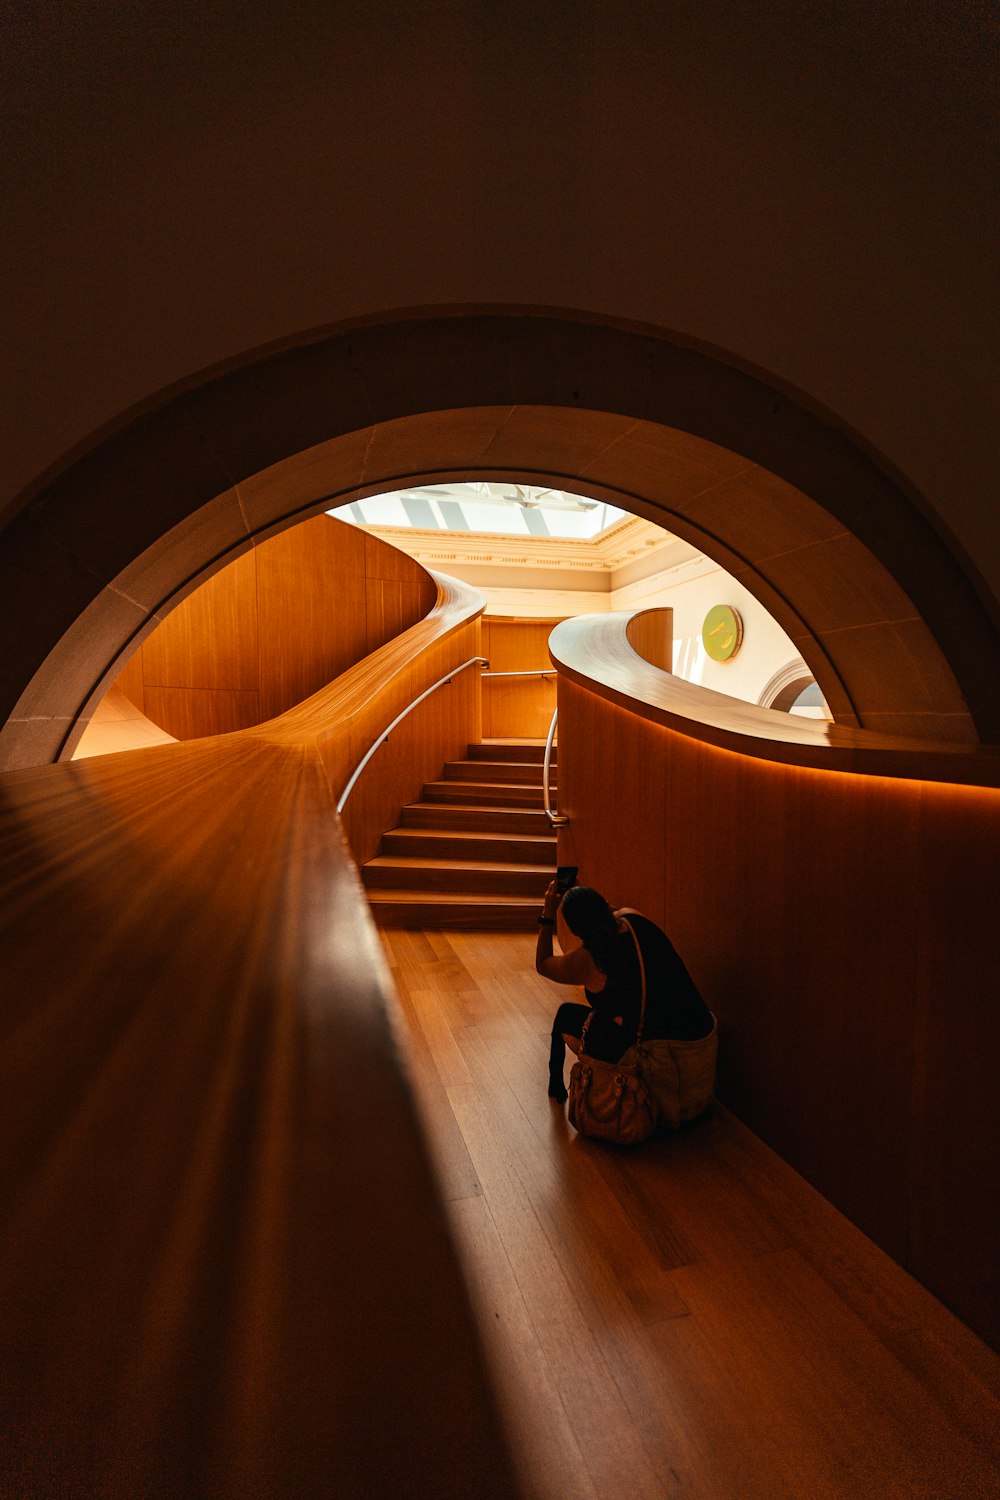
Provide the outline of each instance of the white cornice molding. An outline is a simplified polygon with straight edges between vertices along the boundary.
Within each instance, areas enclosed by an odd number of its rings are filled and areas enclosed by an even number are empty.
[[[391,544],[421,563],[447,571],[449,566],[469,565],[528,568],[595,573],[613,573],[642,559],[654,560],[658,552],[678,545],[678,539],[644,518],[628,516],[594,539],[581,539],[456,532],[413,528],[367,526],[360,528]]]

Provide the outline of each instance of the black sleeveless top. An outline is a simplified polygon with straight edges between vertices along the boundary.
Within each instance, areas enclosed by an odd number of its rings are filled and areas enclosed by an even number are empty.
[[[646,974],[646,1015],[643,1039],[699,1040],[710,1033],[714,1020],[684,964],[668,937],[653,921],[636,913],[626,917],[641,947]],[[607,981],[601,992],[584,991],[594,1013],[584,1050],[613,1062],[635,1041],[641,1006],[641,975],[634,939],[627,931],[619,933],[607,969]],[[621,1016],[623,1025],[614,1025],[614,1018]]]

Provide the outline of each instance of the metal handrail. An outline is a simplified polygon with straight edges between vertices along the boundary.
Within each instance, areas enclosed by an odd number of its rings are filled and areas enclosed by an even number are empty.
[[[569,821],[568,817],[552,810],[551,805],[549,778],[551,755],[558,717],[558,708],[553,714],[548,733],[545,750],[543,766],[543,800],[544,810],[552,826],[557,828],[566,825]]]
[[[482,674],[484,678],[529,676],[534,677],[557,677],[557,671],[553,668],[547,669],[534,669],[511,671],[486,671]]]
[[[341,814],[349,796],[361,774],[379,747],[387,741],[392,731],[422,702],[442,686],[450,683],[454,677],[472,665],[488,665],[487,659],[476,655],[452,670],[413,700],[390,724],[365,754],[347,783],[335,808]]]

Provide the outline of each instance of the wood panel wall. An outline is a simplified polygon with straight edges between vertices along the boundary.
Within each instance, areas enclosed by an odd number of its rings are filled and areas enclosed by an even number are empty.
[[[145,641],[115,682],[145,715],[176,738],[183,740],[250,727],[283,713],[424,616],[432,606],[437,592],[425,569],[397,549],[325,514],[283,531],[226,567],[187,597]]]
[[[492,680],[486,676],[483,683],[483,738],[545,738],[556,706],[555,678],[503,678]],[[547,640],[557,620],[511,619],[486,616],[482,623],[482,648],[493,672],[513,672],[551,669]]]
[[[721,749],[657,724],[560,678],[560,807],[572,821],[560,834],[560,862],[579,864],[581,882],[598,886],[614,904],[634,904],[664,924],[721,1021],[719,1095],[736,1113],[876,1241],[991,1343],[1000,1346],[1000,1207],[996,1156],[1000,1133],[1000,1034],[995,902],[1000,863],[1000,793],[995,789],[850,774],[783,765]]]

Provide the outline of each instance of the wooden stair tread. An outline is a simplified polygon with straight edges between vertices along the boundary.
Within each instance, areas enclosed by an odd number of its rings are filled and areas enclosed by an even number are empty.
[[[496,808],[527,809],[543,809],[543,798],[542,789],[527,786],[483,788],[460,782],[446,782],[438,784],[428,784],[424,789],[424,796],[427,801],[444,805],[491,805]],[[484,791],[492,792],[492,796],[484,795]]]
[[[450,787],[463,786],[466,790],[470,786],[480,786],[493,792],[541,792],[541,781],[496,781],[482,780],[471,775],[445,775],[438,781],[427,781],[427,786],[446,786]],[[555,781],[549,780],[549,792],[555,792],[556,786]]]
[[[471,768],[483,772],[490,770],[512,773],[516,771],[529,771],[539,776],[544,768],[541,762],[521,761],[504,759],[494,760],[479,758],[466,758],[445,762],[446,767],[451,766]]]
[[[410,805],[401,811],[402,826],[414,827],[437,826],[452,828],[470,821],[502,829],[509,827],[511,819],[526,830],[548,830],[549,826],[543,808],[536,804],[515,805],[508,803],[501,806],[478,804],[472,801],[457,800],[453,802],[437,801]],[[439,812],[442,816],[439,825],[428,823],[428,819],[435,817]]]
[[[431,838],[436,833],[450,840],[472,843],[483,842],[503,844],[513,839],[520,843],[536,843],[539,847],[556,845],[556,834],[515,834],[485,831],[420,828],[401,826],[388,831],[394,837],[417,840]],[[466,803],[463,810],[474,813],[477,809]],[[439,804],[422,804],[426,807],[438,810]],[[478,809],[493,812],[493,808]],[[509,810],[505,808],[498,810],[505,813]],[[410,804],[411,808],[421,804]]]
[[[524,873],[535,873],[549,869],[549,862],[532,863],[506,860],[466,860],[450,857],[380,854],[367,861],[363,868],[400,868],[418,871],[423,868],[430,870],[448,869],[478,871]]]
[[[505,806],[490,803],[474,804],[466,801],[462,806],[465,812],[505,813],[510,810]],[[437,812],[442,811],[442,804],[435,801],[420,801],[408,804],[404,810],[412,809],[424,812]],[[522,814],[528,814],[544,820],[546,816],[543,809],[528,808],[517,810]]]
[[[458,800],[453,802],[440,801],[408,805],[401,810],[401,826],[408,830],[448,834],[460,831],[479,833],[486,831],[498,831],[512,837],[521,837],[539,834],[550,837],[554,834],[541,807],[509,804],[501,806],[481,806],[471,802]]]
[[[529,934],[535,930],[540,904],[539,897],[526,898],[488,894],[464,896],[445,893],[407,892],[396,889],[368,893],[370,909],[377,926],[421,930],[428,929],[478,931],[499,930]]]
[[[492,759],[488,756],[467,756],[465,757],[453,757],[452,761],[446,763],[450,763],[474,765],[494,765],[508,767],[523,767],[537,770],[543,763],[532,759],[518,760],[507,757],[499,757]]]
[[[501,832],[461,829],[437,826],[430,827],[409,824],[385,832],[380,854],[417,855],[423,853],[435,858],[447,855],[460,860],[474,860],[511,859],[523,862],[546,862],[555,864],[557,843],[555,837],[540,833]]]
[[[488,892],[474,893],[438,891],[406,890],[395,886],[370,890],[365,893],[370,903],[425,903],[433,905],[451,905],[469,907],[484,905],[493,906],[509,906],[536,912],[541,909],[538,896],[512,895]]]
[[[506,796],[512,793],[521,795],[532,794],[541,797],[543,787],[524,783],[482,783],[458,779],[429,782],[425,784],[425,791],[430,788],[438,792],[466,795],[475,792],[483,798],[484,802],[489,803],[490,796]],[[555,787],[550,787],[550,791],[555,791]]]
[[[491,740],[468,746],[468,755],[470,759],[515,759],[519,757],[525,761],[541,765],[544,760],[545,742],[541,741],[534,742]],[[550,763],[555,763],[557,747],[553,746]]]

